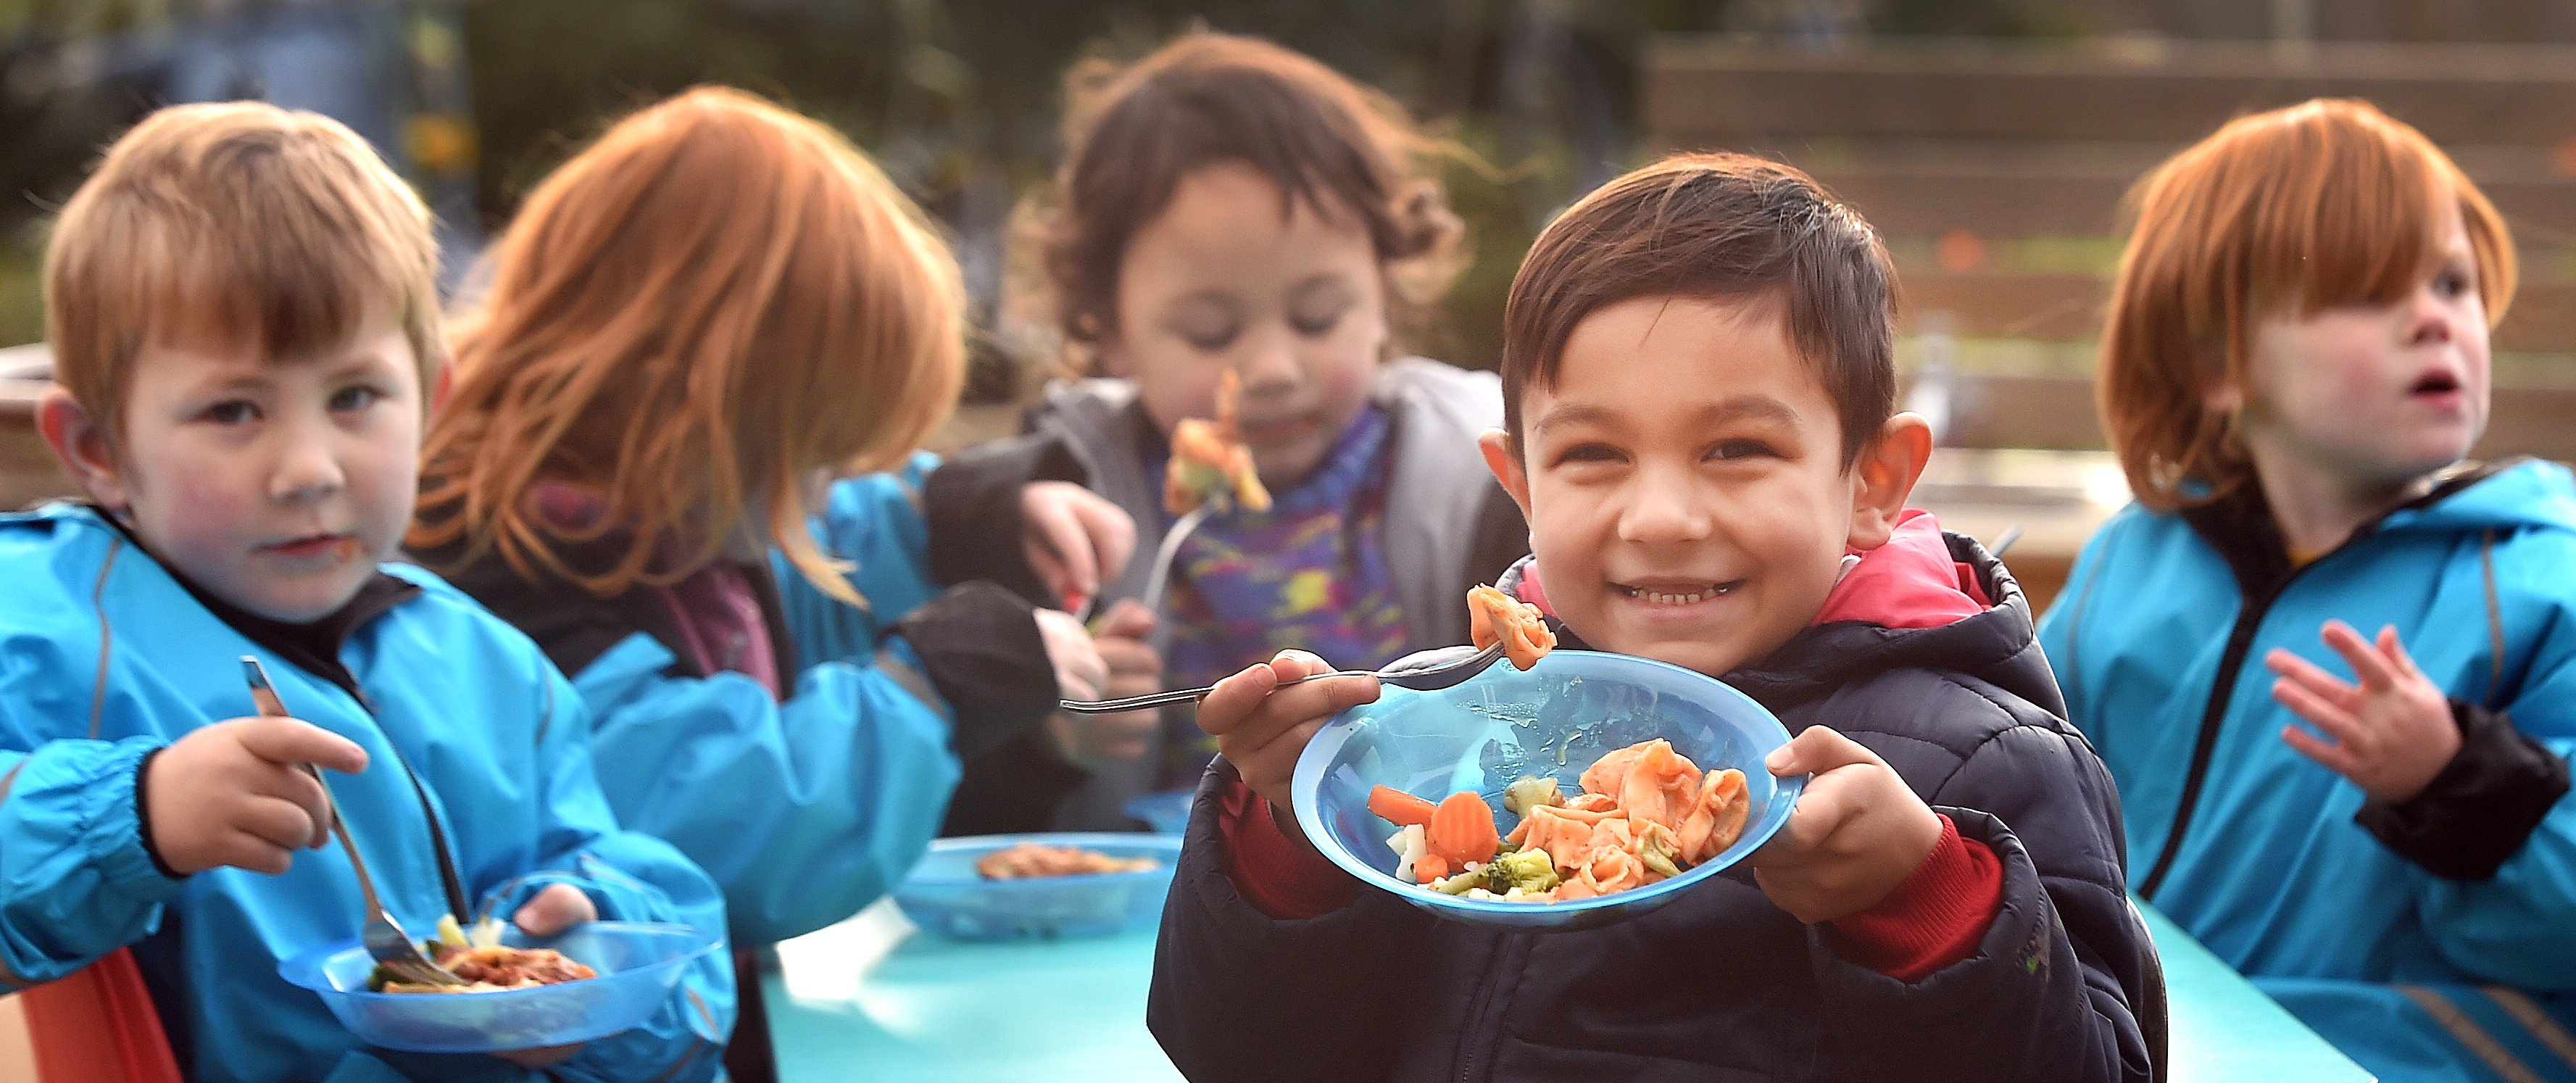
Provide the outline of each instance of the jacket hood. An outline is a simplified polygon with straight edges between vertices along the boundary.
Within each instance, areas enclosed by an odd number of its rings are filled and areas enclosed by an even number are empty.
[[[2576,476],[2563,464],[2521,457],[2473,469],[2438,487],[2429,499],[2391,513],[2380,525],[2385,531],[2416,530],[2498,531],[2531,528],[2576,530]]]

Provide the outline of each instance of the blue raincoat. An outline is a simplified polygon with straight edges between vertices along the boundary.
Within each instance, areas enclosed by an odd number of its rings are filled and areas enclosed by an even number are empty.
[[[963,772],[960,749],[1029,732],[1055,704],[1055,682],[1028,604],[982,583],[943,592],[928,578],[927,531],[916,505],[919,482],[936,460],[924,454],[904,471],[839,480],[812,525],[816,541],[868,604],[855,607],[821,592],[777,552],[750,576],[761,592],[782,695],[742,671],[707,672],[675,650],[671,607],[657,591],[641,588],[601,600],[555,576],[528,581],[494,556],[456,571],[456,583],[531,635],[568,674],[591,713],[602,786],[624,824],[675,844],[723,885],[735,941],[746,948],[801,935],[850,916],[891,889],[936,837]],[[575,565],[617,558],[627,542],[615,537],[563,555]]]
[[[491,1057],[429,1057],[362,1048],[314,995],[284,983],[277,962],[319,944],[356,937],[362,914],[357,880],[339,848],[297,851],[291,870],[276,877],[227,866],[176,879],[162,873],[142,843],[135,784],[145,756],[203,725],[255,714],[238,658],[258,655],[294,716],[348,737],[370,755],[365,772],[330,778],[337,805],[363,848],[385,907],[410,931],[429,931],[451,908],[427,826],[437,816],[471,906],[505,918],[545,884],[568,882],[586,891],[604,919],[681,922],[721,932],[722,898],[707,876],[664,842],[620,829],[594,777],[584,705],[531,642],[422,570],[388,565],[388,608],[350,629],[337,655],[362,697],[235,630],[90,508],[59,504],[0,518],[0,577],[12,585],[0,622],[0,979],[15,988],[59,978],[120,947],[133,947],[185,1073],[199,1080],[535,1079],[539,1075]],[[695,966],[649,1025],[587,1046],[551,1075],[582,1080],[713,1079],[735,1007],[731,966],[717,953]]]
[[[2576,820],[2576,800],[2566,797],[2567,758],[2576,748],[2576,483],[2563,465],[2526,461],[2457,477],[2306,565],[2291,567],[2262,507],[2177,515],[2126,508],[2089,542],[2039,630],[2076,722],[2095,744],[2121,788],[2133,888],[2361,1064],[2392,1080],[2576,1079]],[[2318,638],[2326,621],[2339,618],[2369,637],[2392,624],[2421,671],[2450,697],[2468,739],[2460,756],[2422,797],[2403,803],[2368,802],[2359,787],[2295,751],[2279,735],[2298,718],[2274,701],[2264,655],[2282,647],[2350,680],[2352,670]]]

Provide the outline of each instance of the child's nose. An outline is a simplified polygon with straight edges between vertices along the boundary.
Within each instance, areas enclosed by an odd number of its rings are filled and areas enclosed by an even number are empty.
[[[2430,345],[2450,342],[2460,331],[2459,323],[2465,316],[2459,299],[2444,296],[2429,285],[2416,290],[2406,311],[2405,341],[2410,345]]]
[[[1239,362],[1239,375],[1247,395],[1256,397],[1295,387],[1304,376],[1294,340],[1283,332],[1256,335]]]
[[[272,498],[283,503],[305,503],[336,493],[344,483],[344,474],[337,459],[326,442],[314,439],[293,439],[282,451],[272,474],[270,489]]]
[[[1619,520],[1621,540],[1641,544],[1666,544],[1696,542],[1710,537],[1714,524],[1692,479],[1682,470],[1640,469],[1628,495],[1628,503]]]

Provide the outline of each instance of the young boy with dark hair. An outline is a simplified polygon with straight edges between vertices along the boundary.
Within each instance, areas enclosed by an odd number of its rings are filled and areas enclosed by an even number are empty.
[[[191,1080],[714,1079],[735,1005],[731,969],[719,953],[698,960],[647,1024],[582,1045],[477,1056],[410,1055],[367,1047],[277,969],[281,959],[358,935],[366,915],[350,858],[329,844],[336,815],[359,842],[383,908],[416,938],[487,913],[542,938],[593,918],[685,923],[721,936],[723,899],[707,875],[664,842],[619,830],[592,772],[582,700],[532,643],[433,575],[389,561],[413,510],[422,419],[444,355],[427,210],[361,139],[331,119],[252,102],[164,109],[121,138],[59,216],[44,275],[57,384],[38,410],[44,438],[93,499],[0,517],[0,641],[0,992],[53,981],[129,947],[181,1072]],[[292,717],[262,717],[245,680],[242,656],[257,656]]]
[[[1921,419],[1893,413],[1891,268],[1870,227],[1795,170],[1740,155],[1676,156],[1614,181],[1568,210],[1537,239],[1510,292],[1502,373],[1507,429],[1484,437],[1485,459],[1532,524],[1533,553],[1499,585],[1549,613],[1563,645],[1650,657],[1719,677],[1766,705],[1796,736],[1766,764],[1777,775],[1813,774],[1789,823],[1749,861],[1646,916],[1595,931],[1523,934],[1441,920],[1357,883],[1313,852],[1290,815],[1288,781],[1304,744],[1333,712],[1376,697],[1372,677],[1278,685],[1329,667],[1293,651],[1221,682],[1198,714],[1223,754],[1203,785],[1158,948],[1148,1022],[1177,1065],[1194,1079],[2144,1080],[2149,1056],[2137,1017],[2154,951],[2127,907],[2117,797],[2099,761],[2068,724],[2017,585],[1989,554],[1904,504],[1932,446]]]

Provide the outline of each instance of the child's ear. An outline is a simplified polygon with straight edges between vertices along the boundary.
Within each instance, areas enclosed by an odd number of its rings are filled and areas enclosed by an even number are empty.
[[[451,367],[442,366],[429,392],[428,401],[428,414],[433,417],[442,411],[452,393],[454,371]]]
[[[1853,489],[1853,506],[1847,547],[1858,550],[1871,550],[1888,542],[1913,488],[1926,465],[1934,443],[1930,426],[1920,415],[1900,412],[1885,423],[1876,439],[1865,446],[1850,472]]]
[[[1529,487],[1524,466],[1507,433],[1501,430],[1487,430],[1479,436],[1479,447],[1485,461],[1494,476],[1520,508],[1525,522],[1530,521]]]
[[[64,388],[49,388],[36,409],[39,433],[65,468],[97,504],[111,510],[121,510],[131,503],[118,461],[98,420]]]

